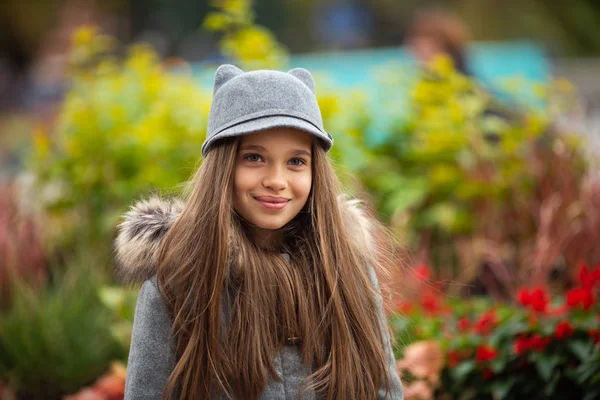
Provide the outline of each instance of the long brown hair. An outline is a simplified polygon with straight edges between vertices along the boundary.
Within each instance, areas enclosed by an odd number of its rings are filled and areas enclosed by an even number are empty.
[[[223,140],[208,155],[184,193],[185,207],[166,235],[159,252],[157,277],[160,289],[172,313],[173,323],[171,332],[177,340],[177,363],[165,388],[164,397],[197,398],[206,399],[221,391],[232,397],[259,399],[270,378],[278,379],[272,360],[288,337],[302,337],[302,359],[314,371],[304,383],[301,391],[312,388],[321,399],[372,399],[383,384],[389,390],[382,325],[379,319],[375,291],[369,277],[368,266],[376,267],[377,260],[362,249],[343,221],[342,210],[338,203],[339,183],[325,152],[319,145],[313,145],[313,177],[311,193],[304,209],[285,228],[284,249],[270,251],[257,247],[246,232],[244,221],[235,214],[232,204],[232,190],[238,138]],[[280,256],[280,251],[290,254],[289,261]]]

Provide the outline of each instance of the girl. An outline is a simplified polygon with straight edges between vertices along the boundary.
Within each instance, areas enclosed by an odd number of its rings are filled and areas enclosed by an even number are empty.
[[[369,222],[352,201],[339,200],[338,182],[326,154],[334,140],[324,129],[311,74],[305,70],[244,72],[231,65],[223,65],[216,72],[206,140],[201,149],[205,160],[184,193],[185,201],[154,198],[139,203],[125,216],[116,241],[116,256],[122,278],[128,281],[144,281],[136,306],[125,394],[126,399],[174,398],[195,399],[402,399],[402,387],[397,374],[381,298],[373,268],[378,266],[369,235]]]

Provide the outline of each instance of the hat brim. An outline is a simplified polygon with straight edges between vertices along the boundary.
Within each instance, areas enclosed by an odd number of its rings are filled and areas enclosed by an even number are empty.
[[[300,118],[283,115],[277,115],[258,118],[242,122],[225,129],[206,141],[202,147],[202,154],[204,158],[212,146],[218,141],[225,138],[245,135],[272,128],[294,128],[308,133],[318,138],[326,151],[330,150],[333,144],[333,140],[331,136],[314,125]]]

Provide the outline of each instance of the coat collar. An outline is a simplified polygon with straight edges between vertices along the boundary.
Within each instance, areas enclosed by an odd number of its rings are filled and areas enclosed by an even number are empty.
[[[160,244],[166,233],[183,209],[184,205],[183,200],[176,198],[162,198],[155,195],[147,199],[139,201],[132,206],[128,212],[123,215],[114,244],[117,277],[121,282],[131,284],[140,283],[156,274],[157,264],[157,255]],[[362,208],[359,200],[349,199],[343,195],[338,198],[344,224],[356,246],[370,252],[372,248],[371,221]]]

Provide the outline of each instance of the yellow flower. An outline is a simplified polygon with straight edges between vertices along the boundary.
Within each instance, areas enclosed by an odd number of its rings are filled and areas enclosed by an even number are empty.
[[[443,77],[450,77],[455,74],[455,69],[451,58],[447,55],[441,55],[434,58],[431,65],[433,71],[434,71]]]
[[[226,14],[215,12],[210,12],[206,17],[203,23],[204,28],[210,31],[220,31],[225,30],[228,25],[232,23],[232,18]]]
[[[41,126],[37,126],[33,132],[33,139],[34,146],[38,155],[42,157],[46,156],[49,152],[50,147],[50,143],[47,131]]]
[[[83,26],[75,31],[72,36],[72,45],[76,47],[87,47],[92,46],[95,36],[96,38],[97,31],[96,27],[92,26]]]

